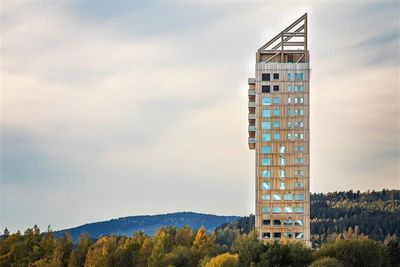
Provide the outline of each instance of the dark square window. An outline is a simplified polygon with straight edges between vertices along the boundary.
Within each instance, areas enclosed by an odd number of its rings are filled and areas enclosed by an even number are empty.
[[[274,81],[275,80],[279,80],[279,73],[274,73],[273,76]]]
[[[273,225],[277,226],[278,224],[280,227],[281,224],[281,220],[274,220],[273,223]]]
[[[262,238],[270,238],[270,233],[268,232],[263,232],[262,234]]]
[[[270,74],[268,73],[263,73],[262,76],[262,81],[270,81]]]
[[[270,86],[268,85],[262,85],[262,93],[270,93]]]
[[[280,91],[279,90],[279,85],[274,85],[273,87],[273,91],[276,92]]]
[[[263,225],[270,225],[270,220],[263,220]]]
[[[281,238],[281,233],[279,232],[275,232],[273,235],[274,238]]]

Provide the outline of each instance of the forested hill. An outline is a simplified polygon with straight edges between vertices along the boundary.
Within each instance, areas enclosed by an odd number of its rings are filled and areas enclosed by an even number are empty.
[[[362,193],[359,191],[336,192],[325,194],[311,194],[311,232],[317,243],[322,243],[333,233],[342,233],[346,230],[354,233],[367,235],[371,239],[384,240],[387,235],[400,235],[400,190],[384,190],[380,191],[369,191]]]
[[[317,194],[315,193],[311,195],[311,231],[313,242],[316,246],[330,239],[334,239],[340,235],[344,238],[351,238],[363,235],[368,236],[368,238],[382,241],[389,235],[393,235],[400,236],[400,190],[384,190],[380,191],[369,191],[362,193],[359,191],[336,192],[324,194]],[[254,228],[254,215],[248,217],[244,217],[236,222],[225,224],[220,226],[216,231],[222,231],[225,229],[237,230],[241,233],[247,233]]]
[[[76,241],[81,233],[86,233],[91,237],[95,239],[102,235],[108,235],[113,234],[130,236],[134,232],[142,231],[150,236],[159,228],[163,226],[170,226],[181,227],[188,224],[193,229],[197,229],[202,226],[206,228],[207,231],[211,231],[222,224],[232,222],[237,220],[241,217],[235,216],[221,216],[188,212],[179,212],[167,214],[155,215],[133,216],[86,224],[81,226],[54,232],[55,237],[61,237],[66,232],[70,233],[74,242]]]

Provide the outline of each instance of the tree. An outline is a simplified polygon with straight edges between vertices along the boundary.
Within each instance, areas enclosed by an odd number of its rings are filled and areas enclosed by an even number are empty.
[[[76,256],[77,266],[79,267],[83,267],[85,263],[86,257],[88,253],[88,251],[93,242],[87,234],[81,234],[79,237],[76,248]]]
[[[352,240],[338,240],[333,243],[328,243],[323,245],[320,250],[315,253],[316,258],[327,257],[332,257],[337,259],[344,263],[346,267],[360,267],[365,266],[367,267],[372,266],[376,267],[383,266],[384,262],[384,250],[381,244],[375,241],[367,240],[354,239]]]
[[[251,264],[255,264],[260,262],[260,256],[264,250],[264,246],[258,239],[258,235],[256,231],[251,231],[248,235],[244,235],[236,240],[234,245],[234,249],[239,255],[238,262],[239,266],[250,266]]]
[[[207,267],[233,267],[237,266],[238,262],[238,256],[237,254],[223,253],[225,254],[221,254],[210,259],[210,261],[204,266]]]
[[[313,262],[310,266],[311,267],[343,267],[343,264],[338,260],[334,258],[330,257],[323,257]]]

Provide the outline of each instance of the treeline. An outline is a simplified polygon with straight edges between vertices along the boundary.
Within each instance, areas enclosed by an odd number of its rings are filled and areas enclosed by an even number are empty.
[[[336,192],[325,194],[311,194],[311,231],[314,244],[319,245],[327,241],[332,236],[343,234],[347,231],[353,232],[358,235],[362,234],[367,236],[371,239],[383,241],[387,237],[393,235],[400,236],[400,190],[384,190],[380,191],[354,192],[352,190],[345,192]]]
[[[9,267],[29,266],[34,267],[81,267],[148,266],[153,267],[176,266],[202,266],[209,267],[224,266],[228,267],[243,266],[294,266],[298,267],[307,266],[315,267],[326,266],[336,267],[391,266],[400,266],[400,241],[396,236],[384,243],[363,238],[355,238],[348,240],[340,239],[324,244],[319,250],[313,250],[298,243],[277,242],[265,244],[259,241],[256,234],[253,230],[248,234],[240,234],[238,230],[226,228],[208,233],[203,227],[194,232],[188,225],[181,228],[170,227],[160,228],[153,237],[148,236],[141,232],[137,232],[130,236],[104,236],[92,241],[88,236],[81,235],[75,247],[70,234],[65,234],[62,238],[55,239],[51,231],[41,233],[38,227],[26,230],[24,234],[18,232],[13,234],[5,233],[0,238],[0,266]]]

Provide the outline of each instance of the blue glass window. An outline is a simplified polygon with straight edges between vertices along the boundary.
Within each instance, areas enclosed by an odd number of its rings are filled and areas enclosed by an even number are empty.
[[[293,221],[290,219],[286,220],[284,220],[284,225],[287,226],[291,226]]]
[[[300,158],[299,161],[300,164],[304,164],[304,158]]]
[[[284,195],[284,200],[287,201],[291,201],[292,199],[292,194],[289,193]]]
[[[280,153],[285,153],[285,148],[286,147],[282,146],[280,148]]]
[[[262,146],[262,153],[265,153],[263,154],[267,153],[271,153],[271,147],[269,146]]]
[[[262,207],[261,209],[263,214],[271,213],[269,212],[271,211],[269,207]]]
[[[266,166],[271,165],[271,159],[269,158],[263,158],[261,162],[262,165]]]
[[[264,97],[266,98],[262,98],[262,105],[270,105],[271,103],[270,98],[268,97]]]
[[[295,211],[294,209],[295,213],[302,213],[303,212],[303,208],[301,207],[295,207]]]
[[[273,213],[281,213],[281,207],[273,207]]]
[[[304,78],[304,77],[303,73],[300,73],[300,80],[303,80]]]
[[[280,138],[280,137],[279,133],[274,133],[273,136],[274,140],[279,140]]]
[[[296,84],[294,87],[294,92],[297,92],[298,90],[298,86]]]
[[[288,109],[287,111],[287,115],[290,116],[291,116],[291,109]]]
[[[304,152],[304,146],[299,146],[300,152]]]
[[[303,225],[303,221],[301,220],[295,220],[295,226],[302,226]]]
[[[273,196],[273,200],[281,201],[279,200],[281,200],[281,196],[277,194],[274,194]]]
[[[300,91],[303,92],[304,92],[304,86],[302,85],[300,85]]]
[[[293,211],[292,207],[285,207],[284,209],[284,213],[293,213]]]
[[[295,194],[295,200],[299,201],[303,201],[304,199],[304,195],[302,194]]]
[[[273,100],[274,105],[275,104],[279,104],[279,97],[274,97]]]
[[[303,97],[300,97],[300,104],[304,104],[304,100]]]
[[[292,98],[288,97],[287,102],[289,104],[291,104],[291,99]]]
[[[263,194],[261,197],[262,200],[268,200],[266,201],[270,200],[270,195],[268,194]]]
[[[285,183],[284,182],[280,182],[280,188],[281,190],[285,189]]]
[[[291,122],[292,121],[288,120],[287,125],[288,128],[291,128]]]
[[[268,182],[265,182],[261,183],[261,189],[264,190],[269,190],[270,188],[270,183]]]
[[[261,122],[261,128],[265,130],[266,129],[271,129],[271,122]]]
[[[298,239],[302,239],[304,235],[304,234],[300,232],[301,233],[295,233],[295,238]]]
[[[279,173],[280,173],[280,177],[283,178],[285,177],[285,171],[284,170],[280,170]]]
[[[298,73],[294,73],[294,80],[297,80],[298,78]]]
[[[290,92],[291,92],[291,85],[288,85],[287,87],[287,91]]]
[[[280,126],[279,121],[274,121],[273,124],[274,129],[275,128],[279,128]]]
[[[279,109],[274,109],[273,113],[275,117],[276,116],[279,116]]]
[[[290,82],[291,78],[291,73],[288,73],[287,76],[287,78]]]
[[[292,139],[292,137],[291,133],[288,133],[287,135],[287,139],[290,140]]]
[[[285,164],[285,158],[280,158],[280,165],[284,166]]]
[[[269,133],[265,134],[262,134],[262,140],[263,142],[270,141],[271,141],[271,134],[267,134]]]
[[[262,117],[271,117],[271,111],[267,109],[263,109],[262,112]]]
[[[263,178],[267,178],[271,177],[271,171],[269,170],[263,170],[262,172],[262,176]]]
[[[298,140],[298,133],[294,133],[294,140]]]
[[[304,110],[302,109],[300,109],[300,115],[303,116],[304,114]]]

